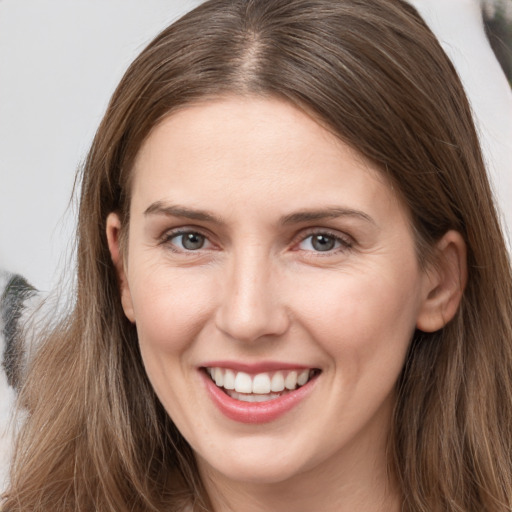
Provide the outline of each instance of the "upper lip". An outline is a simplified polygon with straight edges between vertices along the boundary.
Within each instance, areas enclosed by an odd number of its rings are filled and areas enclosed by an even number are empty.
[[[314,366],[295,363],[276,361],[263,361],[251,363],[227,360],[217,361],[209,361],[200,365],[200,368],[224,368],[244,372],[249,374],[253,374],[276,371],[283,370],[294,370],[311,369],[315,368]]]

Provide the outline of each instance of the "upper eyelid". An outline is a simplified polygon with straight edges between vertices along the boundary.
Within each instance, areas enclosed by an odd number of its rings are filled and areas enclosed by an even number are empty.
[[[355,240],[352,236],[348,234],[334,229],[324,228],[306,228],[306,233],[302,232],[297,235],[297,242],[303,241],[312,236],[316,234],[323,234],[340,240],[345,243],[355,244]]]
[[[211,247],[201,248],[195,251],[190,251],[184,250],[184,252],[198,252],[202,250],[209,250],[216,245],[212,238],[209,234],[205,233],[203,229],[188,227],[179,227],[165,230],[159,238],[161,244],[171,243],[170,242],[173,238],[189,233],[195,233],[205,238]]]
[[[206,230],[202,228],[194,226],[183,226],[179,227],[166,229],[161,234],[160,238],[165,239],[169,239],[182,234],[192,233],[196,233],[206,238],[211,242],[212,235]]]

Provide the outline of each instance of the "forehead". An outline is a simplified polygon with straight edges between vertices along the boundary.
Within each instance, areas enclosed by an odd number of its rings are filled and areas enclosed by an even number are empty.
[[[271,204],[296,208],[317,207],[319,202],[336,204],[348,201],[355,207],[368,206],[378,198],[387,202],[396,202],[396,196],[380,171],[357,152],[303,111],[281,99],[232,96],[214,99],[187,106],[171,114],[153,129],[138,153],[134,167],[132,198],[143,207],[143,203],[159,200],[184,200],[200,203],[191,206],[202,207],[217,200],[216,207],[227,207],[241,202],[247,211],[251,206],[265,210]]]
[[[300,149],[302,159],[305,155],[303,141],[307,139],[311,148],[315,145],[337,146],[346,153],[350,150],[338,138],[311,115],[293,105],[286,100],[273,97],[227,95],[219,97],[207,98],[200,101],[185,105],[169,114],[154,127],[144,142],[137,156],[135,167],[143,159],[151,158],[152,151],[159,145],[172,143],[176,149],[187,148],[194,148],[198,150],[194,157],[199,158],[203,156],[210,159],[215,151],[220,157],[227,148],[231,157],[237,156],[233,150],[235,146],[239,148],[246,162],[252,146],[260,161],[268,152],[260,152],[265,148],[273,152],[272,157],[291,158],[290,151]],[[280,142],[281,151],[276,152],[276,141]],[[355,151],[351,151],[354,157],[359,154]],[[185,155],[176,154],[176,159]]]

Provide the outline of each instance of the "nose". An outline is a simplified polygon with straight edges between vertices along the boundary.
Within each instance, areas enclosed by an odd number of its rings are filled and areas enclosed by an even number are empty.
[[[232,339],[245,342],[250,342],[269,337],[273,338],[283,335],[289,327],[290,318],[285,305],[280,281],[270,259],[261,255],[247,254],[233,259],[223,281],[219,304],[215,318],[217,328]]]

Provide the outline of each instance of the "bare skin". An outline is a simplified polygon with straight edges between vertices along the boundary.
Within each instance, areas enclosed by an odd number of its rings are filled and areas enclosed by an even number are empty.
[[[394,391],[414,329],[438,330],[452,317],[458,305],[464,277],[464,243],[456,232],[448,232],[439,243],[439,264],[425,272],[418,263],[408,213],[379,171],[303,112],[279,99],[227,97],[191,105],[171,115],[155,128],[140,151],[135,163],[127,254],[122,256],[119,245],[120,221],[115,213],[108,217],[107,234],[112,257],[119,274],[125,315],[136,324],[145,368],[162,404],[194,451],[201,477],[216,512],[263,512],[280,510],[336,512],[357,510],[399,512],[400,492],[388,471],[387,444],[395,398]],[[208,372],[235,373],[242,368],[255,368],[269,380],[282,367],[307,371],[306,391],[292,408],[251,422],[228,414],[211,396],[250,410],[244,398],[264,391],[242,392],[235,399],[230,387],[214,383]]]

